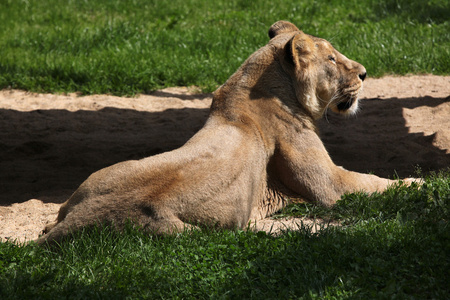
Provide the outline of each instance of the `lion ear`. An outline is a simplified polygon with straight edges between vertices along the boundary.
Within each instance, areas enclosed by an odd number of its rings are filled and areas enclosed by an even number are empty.
[[[287,21],[286,21],[280,20],[282,21],[278,21],[271,26],[269,30],[268,34],[270,38],[271,39],[276,36],[282,33],[286,33],[294,31],[299,31],[299,29],[293,24]]]
[[[311,39],[305,34],[300,30],[299,33],[295,34],[287,43],[285,47],[285,54],[286,60],[298,67],[306,67],[307,62],[308,58],[312,51],[313,43]]]

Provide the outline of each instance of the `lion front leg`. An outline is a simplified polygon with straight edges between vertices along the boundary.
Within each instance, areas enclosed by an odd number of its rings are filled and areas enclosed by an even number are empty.
[[[344,168],[337,166],[333,163],[320,139],[314,131],[305,131],[288,142],[280,143],[271,163],[271,172],[289,189],[293,192],[305,198],[328,206],[332,205],[346,193],[361,191],[370,192],[383,191],[395,181],[368,174],[363,174],[346,170]]]

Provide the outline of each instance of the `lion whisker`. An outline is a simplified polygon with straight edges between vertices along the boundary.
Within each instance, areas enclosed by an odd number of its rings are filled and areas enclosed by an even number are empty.
[[[333,104],[342,97],[342,93],[341,89],[339,89],[335,91],[335,92],[332,96],[329,101],[324,100],[317,95],[317,99],[323,103],[327,103],[324,109],[325,120],[326,118],[327,123],[329,123],[328,117],[327,116],[328,110],[331,104]]]

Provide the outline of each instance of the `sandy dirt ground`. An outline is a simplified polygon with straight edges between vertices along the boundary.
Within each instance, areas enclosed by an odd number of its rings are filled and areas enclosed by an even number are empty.
[[[59,207],[92,172],[120,161],[142,158],[176,148],[184,144],[205,123],[211,101],[211,94],[196,94],[194,89],[184,88],[168,88],[151,94],[128,98],[100,95],[91,96],[39,94],[15,90],[0,90],[0,239],[23,241],[37,238],[46,223],[54,220]],[[426,75],[405,77],[388,77],[366,80],[360,111],[355,117],[348,118],[328,113],[319,125],[322,138],[335,163],[348,169],[360,172],[372,172],[377,175],[391,178],[396,174],[401,177],[414,175],[415,166],[420,166],[424,172],[450,167],[450,76],[445,77]],[[258,229],[295,228],[302,221],[312,225],[312,220],[274,220],[268,219],[258,223]]]

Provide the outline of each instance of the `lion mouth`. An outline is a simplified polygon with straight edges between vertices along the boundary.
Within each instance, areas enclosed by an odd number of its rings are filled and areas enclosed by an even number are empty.
[[[358,97],[360,92],[362,88],[361,85],[355,85],[348,88],[342,90],[341,95],[335,105],[335,107],[334,111],[338,113],[348,114],[352,114],[357,111],[358,107]]]
[[[352,95],[347,95],[341,98],[340,101],[335,101],[337,102],[334,107],[333,111],[337,113],[345,114],[349,114],[350,115],[355,113],[358,109],[358,96],[359,95],[356,94]]]
[[[347,111],[352,106],[354,102],[354,99],[352,99],[342,102],[338,103],[337,106],[338,111],[343,112]]]

